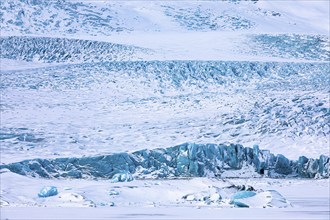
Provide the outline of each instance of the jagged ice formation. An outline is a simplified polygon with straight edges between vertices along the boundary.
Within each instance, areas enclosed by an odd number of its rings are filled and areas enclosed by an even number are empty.
[[[23,175],[48,178],[103,178],[107,179],[111,178],[118,173],[125,172],[132,173],[135,178],[143,178],[147,176],[151,176],[156,178],[179,177],[196,177],[211,176],[220,177],[223,172],[229,170],[239,170],[245,167],[249,166],[254,168],[255,172],[272,177],[329,178],[329,157],[321,155],[319,159],[309,159],[303,156],[296,161],[289,160],[284,156],[280,154],[275,156],[267,150],[262,150],[256,145],[252,148],[234,144],[227,145],[219,144],[203,144],[185,143],[180,145],[164,149],[162,148],[151,150],[141,150],[130,153],[117,153],[108,155],[77,158],[37,159],[23,161],[0,166],[0,169],[6,168],[13,172]]]

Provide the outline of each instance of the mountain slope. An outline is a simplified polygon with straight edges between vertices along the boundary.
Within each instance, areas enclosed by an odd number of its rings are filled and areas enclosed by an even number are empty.
[[[2,34],[23,34],[46,35],[57,34],[74,35],[107,36],[119,32],[132,32],[141,31],[145,32],[188,31],[232,31],[243,30],[269,32],[313,33],[328,34],[329,30],[327,19],[329,12],[329,2],[325,1],[287,1],[283,2],[261,1],[208,1],[198,2],[192,1],[188,2],[172,1],[106,1],[102,2],[92,1],[72,1],[62,0],[56,1],[34,0],[3,0],[0,6],[0,14]]]

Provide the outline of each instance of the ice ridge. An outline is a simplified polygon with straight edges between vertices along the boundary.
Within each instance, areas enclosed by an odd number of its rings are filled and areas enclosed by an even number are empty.
[[[240,170],[251,166],[256,174],[273,178],[293,177],[308,178],[329,178],[329,156],[322,155],[317,159],[308,158],[301,156],[297,161],[289,160],[283,154],[275,155],[266,150],[262,150],[256,145],[252,148],[243,146],[239,144],[205,144],[185,143],[180,145],[168,148],[160,148],[152,150],[141,150],[130,153],[116,153],[108,155],[76,158],[35,159],[3,165],[0,166],[0,169],[8,169],[15,173],[28,176],[50,178],[77,178],[110,179],[118,173],[124,172],[131,173],[136,179],[151,178],[190,177],[202,177],[206,176],[221,177],[224,172],[232,170]]]

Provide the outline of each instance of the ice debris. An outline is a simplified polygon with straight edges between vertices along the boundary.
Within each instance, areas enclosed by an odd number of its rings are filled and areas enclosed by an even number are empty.
[[[240,191],[238,192],[233,195],[232,195],[231,199],[233,200],[246,198],[251,197],[256,195],[256,193],[252,191]]]
[[[238,198],[234,199],[232,202],[236,207],[242,207],[261,208],[272,208],[270,207],[283,208],[290,207],[292,206],[290,202],[285,199],[280,193],[274,190],[269,190],[267,191],[261,192],[253,195],[253,196]]]
[[[4,200],[0,197],[0,207],[9,206],[9,202],[8,202]]]
[[[252,191],[240,191],[231,196],[230,204],[232,204],[236,207],[246,208],[250,208],[248,207],[250,206],[241,201],[241,199],[252,197],[256,195],[256,193]]]
[[[220,202],[222,198],[220,194],[218,193],[216,188],[214,188],[209,191],[204,191],[197,193],[184,195],[182,198],[183,201],[192,202],[197,202],[203,204],[207,204],[207,205],[219,203]]]
[[[119,195],[119,192],[116,191],[112,189],[112,190],[109,191],[109,194],[110,196]]]
[[[256,190],[252,187],[242,185],[245,187],[234,185],[223,187],[222,188],[214,187],[205,191],[194,193],[187,194],[182,197],[182,202],[185,203],[186,202],[191,204],[194,203],[198,205],[217,205],[234,207],[245,208],[267,208],[276,207],[281,208],[286,207],[290,207],[291,203],[284,198],[280,193],[274,190],[269,190],[265,191],[261,190]]]
[[[38,196],[41,197],[47,197],[54,196],[58,194],[58,191],[56,187],[54,186],[45,186],[47,187],[43,187],[39,193]]]
[[[180,145],[164,149],[160,148],[152,150],[141,150],[130,153],[118,153],[107,155],[76,158],[36,159],[2,165],[0,165],[0,169],[8,169],[13,172],[23,175],[48,178],[98,178],[111,179],[115,182],[129,181],[133,180],[133,176],[137,178],[151,177],[156,178],[179,177],[202,177],[206,176],[215,177],[219,177],[227,171],[238,170],[249,167],[261,176],[265,176],[273,178],[286,177],[321,178],[329,178],[329,156],[321,155],[319,159],[313,159],[302,156],[296,161],[290,160],[281,154],[276,156],[267,150],[262,150],[256,145],[252,148],[243,146],[239,144],[232,144],[228,145],[220,144],[205,144],[185,143]]]
[[[118,173],[113,176],[111,181],[114,182],[129,182],[134,180],[133,176],[128,172],[121,172],[119,173]]]
[[[99,206],[106,206],[110,207],[115,206],[114,202],[102,202],[96,205]]]

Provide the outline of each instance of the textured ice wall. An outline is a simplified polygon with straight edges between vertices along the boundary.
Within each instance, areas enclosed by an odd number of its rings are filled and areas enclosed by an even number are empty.
[[[0,37],[1,54],[1,58],[5,58],[28,61],[34,61],[52,63],[75,62],[110,61],[117,60],[115,61],[128,60],[132,58],[137,57],[141,54],[151,52],[151,50],[132,46],[97,41],[74,39],[42,37],[25,37],[12,36],[8,37]]]
[[[16,36],[0,37],[1,58],[15,59],[27,61],[38,61],[50,63],[53,62],[57,63],[70,62],[93,62],[116,61],[138,59],[148,57],[153,61],[158,53],[162,58],[162,52],[135,46],[118,44],[100,41],[49,37]],[[325,36],[293,35],[284,34],[280,35],[272,35],[263,34],[259,35],[249,35],[243,44],[250,45],[240,53],[264,57],[276,57],[290,59],[317,61],[329,61],[330,56],[330,52],[328,47],[329,43],[329,38]]]
[[[94,76],[99,72],[108,72],[109,77],[104,80],[112,80],[116,73],[125,74],[130,78],[145,77],[146,82],[158,83],[160,87],[172,87],[195,86],[204,89],[209,85],[232,85],[236,83],[249,83],[254,82],[266,89],[271,89],[287,86],[288,82],[295,87],[311,84],[316,88],[327,88],[330,82],[329,76],[330,66],[325,62],[298,63],[288,62],[283,63],[279,62],[219,61],[125,61],[103,62],[93,63],[93,57],[102,54],[97,47],[90,50],[86,49],[75,52],[74,45],[72,45],[72,51],[65,52],[73,59],[87,62],[89,63],[66,65],[40,69],[38,74],[46,77],[46,81],[55,80],[52,73],[62,73],[63,77],[57,77],[57,80],[62,80],[62,78],[71,79],[70,84],[75,83],[77,79],[88,76],[92,72]],[[4,46],[1,56],[3,58],[15,58],[29,61],[35,56],[46,62],[53,62],[49,60],[54,58],[57,62],[64,60],[63,56],[56,57],[52,56],[53,52],[51,48],[45,48],[41,49],[36,45],[35,50],[29,48],[23,53],[24,49],[20,50],[12,49]],[[2,82],[2,87],[25,87],[32,80],[20,79],[18,84],[17,79],[21,75],[19,70],[13,74],[13,71],[3,71],[4,76]],[[25,71],[31,75],[30,79],[41,78],[35,74],[35,72]],[[104,61],[111,61],[112,54],[108,53],[108,58],[104,57]],[[53,49],[60,50],[55,44]],[[119,57],[121,53],[120,49],[116,56]],[[122,55],[126,54],[128,58],[130,56],[123,51]],[[263,81],[267,79],[272,81]]]
[[[262,34],[252,35],[249,43],[250,47],[254,48],[252,54],[258,55],[279,57],[288,59],[293,58],[320,61],[329,61],[330,57],[329,44],[329,39],[327,36],[315,35],[309,35],[287,34],[276,35]]]
[[[248,166],[253,167],[256,173],[265,174],[270,177],[278,177],[329,178],[329,157],[321,155],[319,159],[309,159],[303,156],[296,161],[292,161],[281,155],[275,155],[266,150],[259,150],[258,145],[251,148],[240,145],[206,144],[185,143],[174,147],[164,149],[142,150],[131,153],[119,153],[101,156],[76,158],[38,159],[24,161],[0,166],[0,169],[6,168],[13,172],[23,175],[38,177],[53,178],[111,178],[116,174],[122,172],[128,172],[133,174],[136,178],[153,177],[157,178],[176,177],[194,177],[213,176],[220,177],[224,171],[233,170],[239,170]]]

